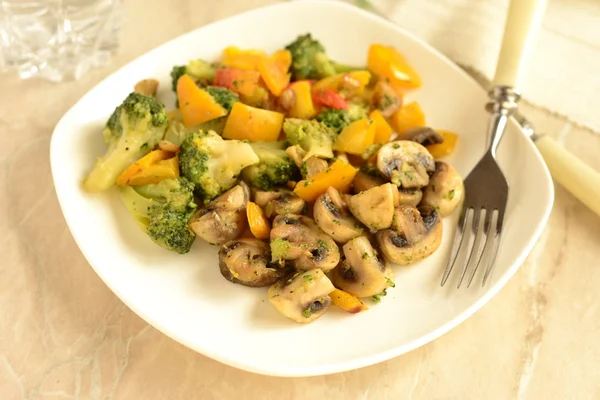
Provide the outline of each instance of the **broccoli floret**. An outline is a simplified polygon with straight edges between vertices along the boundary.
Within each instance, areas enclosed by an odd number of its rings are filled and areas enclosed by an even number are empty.
[[[180,77],[184,75],[186,72],[186,66],[184,65],[178,65],[173,67],[170,74],[172,81],[172,89],[175,93],[177,89],[177,83]]]
[[[295,41],[284,47],[291,52],[292,62],[290,69],[293,80],[310,79],[320,79],[329,76],[334,75],[336,72],[334,65],[329,59],[322,44],[318,41],[312,38],[311,34],[305,34],[297,37]]]
[[[203,89],[206,91],[222,106],[229,112],[230,112],[232,108],[234,103],[239,101],[238,95],[232,91],[225,88],[214,86],[208,86]]]
[[[188,135],[181,144],[179,156],[181,174],[194,184],[196,194],[202,199],[205,204],[236,184],[239,174],[245,167],[256,164],[260,161],[248,143],[236,140],[223,140],[219,135],[212,131],[205,131],[199,130]]]
[[[167,124],[167,113],[164,105],[152,97],[137,93],[131,93],[115,110],[108,120],[103,132],[104,140],[108,147],[106,153],[97,160],[92,170],[85,180],[84,186],[87,191],[93,192],[106,190],[114,184],[118,176],[131,164],[152,150],[164,136]]]
[[[349,117],[349,121],[352,122],[359,120],[368,118],[368,113],[367,109],[363,106],[359,104],[353,103],[349,103],[348,105],[347,112]]]
[[[281,263],[285,262],[286,256],[290,248],[290,244],[287,240],[280,238],[276,238],[270,242],[271,254],[272,259],[271,261],[275,263]]]
[[[350,118],[348,112],[345,110],[325,108],[316,116],[316,120],[321,122],[326,125],[330,128],[337,133],[341,132],[350,122]]]
[[[192,215],[196,208],[193,197],[193,185],[185,178],[165,179],[157,184],[152,184],[136,187],[126,186],[121,189],[121,197],[129,211],[134,217],[140,226],[155,243],[169,250],[182,254],[188,253],[196,237],[188,224]]]
[[[325,124],[315,120],[308,120],[296,118],[285,118],[283,125],[283,129],[289,142],[293,145],[298,145],[307,152],[303,159],[305,160],[312,156],[323,158],[333,158],[333,153],[332,148],[335,136],[335,133]]]
[[[285,141],[278,142],[261,142],[249,143],[260,160],[258,164],[247,167],[243,170],[241,175],[243,180],[247,183],[264,191],[271,191],[273,187],[286,184],[288,181],[296,179],[299,173],[298,168],[285,151]]]
[[[366,108],[358,104],[353,103],[349,103],[348,108],[344,110],[324,108],[316,117],[316,120],[321,122],[326,125],[335,132],[339,133],[349,124],[357,120],[368,118],[368,116]]]
[[[212,64],[200,59],[190,60],[187,65],[178,65],[173,67],[171,71],[172,85],[172,90],[176,91],[178,79],[183,75],[186,74],[193,78],[196,81],[207,81],[212,82],[214,78],[216,69]]]
[[[222,136],[227,119],[227,116],[216,118],[192,127],[188,127],[183,124],[183,119],[180,110],[176,109],[169,113],[169,122],[164,136],[164,140],[168,141],[179,147],[189,133],[199,131],[197,130],[212,131]]]

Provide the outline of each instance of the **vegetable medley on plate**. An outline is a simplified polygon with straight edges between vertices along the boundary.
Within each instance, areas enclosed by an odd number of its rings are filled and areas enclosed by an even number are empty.
[[[322,316],[332,304],[353,314],[366,310],[364,299],[377,303],[395,283],[391,264],[409,265],[428,257],[438,249],[442,234],[442,218],[452,213],[464,198],[462,178],[450,164],[439,160],[453,151],[458,137],[454,133],[429,127],[420,104],[403,98],[421,85],[419,75],[400,52],[387,45],[371,44],[366,59],[366,67],[351,67],[331,60],[320,41],[307,34],[271,54],[259,49],[225,48],[219,61],[194,59],[171,70],[172,88],[177,96],[176,104],[167,106],[156,98],[158,81],[152,78],[141,80],[108,119],[103,134],[107,148],[83,182],[87,192],[105,191],[116,184],[126,209],[154,243],[176,253],[187,254],[197,237],[219,247],[219,269],[226,280],[249,287],[268,287],[268,299],[280,314],[297,322],[308,323]]]

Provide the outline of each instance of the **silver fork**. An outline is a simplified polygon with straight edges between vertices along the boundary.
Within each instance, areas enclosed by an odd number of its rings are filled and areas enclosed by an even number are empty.
[[[459,289],[469,269],[471,273],[466,287],[470,286],[485,255],[489,257],[483,278],[482,287],[486,284],[491,274],[499,249],[509,190],[508,182],[496,161],[496,151],[505,130],[508,118],[516,112],[525,63],[525,56],[529,53],[535,33],[539,26],[547,0],[511,0],[500,54],[492,87],[489,93],[491,100],[485,108],[492,113],[488,133],[490,138],[488,150],[464,181],[465,197],[454,238],[450,257],[441,281],[441,286],[445,285],[459,257],[465,255],[457,287]]]

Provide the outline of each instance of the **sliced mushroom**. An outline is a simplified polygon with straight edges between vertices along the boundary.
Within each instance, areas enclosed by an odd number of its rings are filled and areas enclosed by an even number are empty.
[[[221,244],[240,237],[247,226],[246,205],[249,199],[249,189],[246,184],[242,182],[215,199],[206,207],[197,211],[192,217],[190,221],[190,228],[201,238],[212,244]]]
[[[339,263],[340,257],[339,248],[332,238],[323,232],[311,218],[305,216],[293,214],[277,215],[273,222],[273,227],[270,234],[272,261],[282,264],[290,260],[297,270],[309,270],[317,268],[327,272],[332,269]]]
[[[176,153],[180,151],[180,147],[167,140],[161,140],[158,142],[158,146],[161,150],[169,152]]]
[[[379,231],[376,236],[380,248],[386,258],[392,262],[402,265],[408,265],[426,258],[437,250],[441,242],[443,228],[441,218],[435,209],[428,206],[419,208],[408,206],[400,206],[395,208],[393,227],[390,229]]]
[[[287,148],[286,147],[286,152],[290,158],[294,161],[298,168],[302,168],[304,162],[303,160],[307,153],[302,147],[298,145],[294,145]]]
[[[268,291],[268,298],[271,303],[279,313],[288,318],[300,323],[308,323],[315,320],[325,313],[331,304],[331,299],[329,295],[335,288],[327,276],[319,269],[313,269],[309,271],[300,271],[290,277],[291,278],[281,280],[270,287]]]
[[[270,264],[270,249],[268,244],[260,240],[252,238],[243,238],[230,241],[222,245],[219,252],[219,265],[222,275],[228,280],[232,282],[251,287],[259,287],[271,285],[279,279],[283,274],[283,269]]]
[[[395,203],[395,206],[401,205],[405,205],[416,206],[421,202],[423,195],[422,189],[412,189],[398,188],[398,194],[397,203]]]
[[[346,243],[343,247],[343,251],[345,256],[345,260],[329,274],[335,286],[358,297],[368,297],[380,294],[387,288],[394,285],[393,280],[393,272],[387,262],[381,258],[370,242],[365,236],[361,236]]]
[[[150,79],[144,79],[136,83],[134,87],[134,92],[142,94],[148,96],[155,97],[158,89],[159,83],[157,79],[148,78]]]
[[[291,191],[280,189],[282,190],[267,192],[256,191],[254,195],[255,203],[265,210],[265,214],[269,219],[278,215],[293,214],[301,214],[305,206],[305,201]]]
[[[429,127],[414,127],[405,131],[400,137],[404,140],[410,140],[418,143],[424,146],[436,144],[443,143],[444,140],[442,136],[433,129]]]
[[[384,179],[378,175],[370,174],[360,169],[355,176],[353,182],[353,193],[357,194],[366,190],[382,185],[386,183]]]
[[[343,244],[354,238],[361,236],[364,229],[360,223],[347,211],[347,207],[340,194],[334,187],[329,187],[325,193],[319,196],[315,202],[313,213],[315,221],[320,228],[337,242]]]
[[[450,215],[462,201],[464,196],[464,186],[462,178],[452,166],[444,162],[440,161],[435,163],[436,168],[430,179],[429,184],[424,191],[422,204],[436,208],[442,217]]]
[[[310,178],[319,173],[326,170],[329,166],[326,160],[313,156],[311,156],[306,160],[301,168],[301,172],[304,178],[306,179]]]
[[[436,169],[434,159],[425,147],[418,143],[406,140],[399,140],[388,143],[379,150],[377,158],[377,165],[378,169],[382,175],[390,179],[396,186],[406,188],[420,188],[428,185],[429,179],[428,172],[432,172]]]
[[[352,214],[367,227],[374,231],[391,227],[394,210],[394,190],[397,190],[391,183],[386,184],[372,188],[350,197],[347,203]]]
[[[392,116],[402,105],[402,99],[393,88],[386,80],[380,79],[374,86],[372,100],[375,108],[379,110],[382,115],[387,118]]]

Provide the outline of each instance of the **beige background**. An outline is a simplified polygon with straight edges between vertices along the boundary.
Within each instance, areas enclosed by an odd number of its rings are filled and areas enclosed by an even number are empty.
[[[19,81],[13,76],[0,76],[0,289],[0,400],[116,399],[120,400],[259,399],[600,399],[600,219],[558,187],[555,205],[547,229],[526,263],[504,289],[476,315],[443,337],[413,352],[384,363],[348,373],[304,379],[272,378],[250,374],[219,364],[172,341],[135,316],[104,285],[82,257],[62,217],[51,181],[48,153],[51,132],[63,113],[96,82],[128,61],[171,38],[216,19],[272,2],[268,0],[241,1],[227,0],[214,7],[189,0],[165,2],[127,1],[128,18],[121,50],[109,68],[93,71],[81,81],[57,85],[38,81]],[[600,169],[600,136],[570,123],[525,105],[523,111],[543,130],[594,167]],[[159,27],[153,20],[161,18]]]

